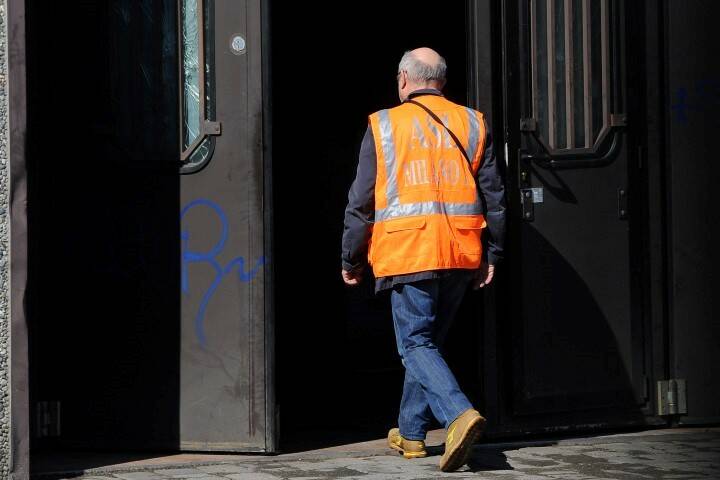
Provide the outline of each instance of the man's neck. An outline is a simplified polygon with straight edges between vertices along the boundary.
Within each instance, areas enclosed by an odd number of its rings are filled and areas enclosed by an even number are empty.
[[[409,100],[417,96],[426,95],[432,95],[443,96],[442,92],[438,89],[433,87],[423,87],[414,90],[409,93],[405,101]]]

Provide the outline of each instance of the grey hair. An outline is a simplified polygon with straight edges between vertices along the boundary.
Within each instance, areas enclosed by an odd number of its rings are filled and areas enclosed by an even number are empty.
[[[410,81],[417,83],[426,83],[432,80],[445,81],[446,77],[447,68],[445,60],[442,56],[439,56],[439,62],[435,65],[430,65],[417,59],[411,51],[406,51],[402,57],[399,64],[398,71],[406,71]]]

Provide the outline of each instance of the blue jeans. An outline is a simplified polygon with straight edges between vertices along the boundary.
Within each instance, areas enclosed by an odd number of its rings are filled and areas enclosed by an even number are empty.
[[[446,428],[463,412],[473,406],[460,389],[456,380],[442,356],[444,340],[471,279],[469,272],[457,272],[447,276],[394,286],[391,296],[392,310],[398,351],[405,369],[405,376],[398,424],[402,437],[411,440],[424,440],[433,416]]]

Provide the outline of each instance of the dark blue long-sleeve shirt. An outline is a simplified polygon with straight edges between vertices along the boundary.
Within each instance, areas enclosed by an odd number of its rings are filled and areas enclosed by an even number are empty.
[[[342,242],[342,268],[347,271],[357,271],[365,267],[367,260],[367,248],[375,213],[374,194],[376,178],[377,160],[374,140],[372,130],[368,127],[361,144],[356,177],[349,191],[348,202],[345,212],[344,232]],[[490,130],[485,122],[486,139],[482,162],[477,172],[476,181],[485,210],[485,217],[489,236],[484,254],[488,263],[495,264],[502,260],[504,252],[505,220],[505,203],[504,186],[496,162]],[[380,278],[376,279],[376,292],[398,284],[436,277],[450,273],[455,270],[435,270]],[[442,95],[438,90],[426,89],[413,92],[410,97],[427,94]]]

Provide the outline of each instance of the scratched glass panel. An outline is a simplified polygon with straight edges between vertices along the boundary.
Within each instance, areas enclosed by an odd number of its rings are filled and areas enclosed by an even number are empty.
[[[556,148],[567,148],[566,123],[566,76],[565,39],[564,0],[554,0],[554,59],[555,63],[554,70],[555,85],[554,83],[555,127],[555,140],[554,144]]]
[[[215,54],[213,37],[214,33],[213,25],[214,13],[214,0],[206,0],[203,2],[205,14],[204,17],[205,23],[204,27],[206,32],[205,53],[205,69],[206,73],[205,77],[206,107],[206,118],[212,120],[216,120],[215,87]]]
[[[553,150],[592,147],[607,124],[614,104],[622,104],[622,91],[618,88],[621,84],[618,73],[612,67],[613,51],[618,48],[613,33],[618,28],[612,12],[613,1],[607,0],[570,0],[569,19],[565,19],[566,0],[532,0],[532,35],[533,47],[532,66],[534,76],[533,91],[533,115],[538,124],[539,134]],[[587,27],[582,9],[587,4]],[[568,131],[572,126],[572,138],[568,139]],[[568,102],[571,109],[572,117],[568,116]],[[587,37],[587,51],[584,45]],[[588,78],[586,85],[585,74]]]
[[[535,39],[536,43],[536,56],[533,60],[535,63],[536,79],[535,104],[536,110],[535,117],[538,122],[540,136],[547,141],[549,140],[548,103],[548,74],[547,63],[548,59],[547,52],[547,25],[546,10],[547,8],[545,0],[537,0],[536,5]]]
[[[183,138],[183,148],[188,148],[201,134],[201,126],[205,119],[215,120],[214,81],[214,50],[212,41],[204,41],[205,66],[205,116],[201,115],[200,88],[200,37],[198,29],[198,23],[197,0],[182,0],[182,17],[183,107],[184,111]],[[211,136],[203,140],[187,161],[186,167],[191,167],[202,164],[207,158],[213,154],[214,140]],[[209,0],[203,1],[205,39],[212,39],[212,20],[214,16],[214,0]]]
[[[200,41],[198,27],[198,21],[197,0],[182,0],[182,25],[183,101],[183,147],[187,148],[200,136],[200,122],[199,45]]]
[[[573,106],[574,147],[581,148],[585,147],[585,119],[584,96],[584,74],[586,66],[583,51],[583,31],[582,6],[580,1],[573,2],[572,17],[572,40],[573,62],[573,85],[572,83]]]
[[[602,70],[603,63],[602,58],[602,39],[601,2],[605,0],[590,0],[591,10],[591,33],[590,37],[591,41],[591,66],[592,114],[592,144],[596,140],[604,124],[603,111]]]
[[[621,13],[613,8],[617,7],[616,2],[607,0],[608,7],[609,27],[609,47],[610,55],[608,62],[611,74],[610,89],[610,112],[616,112],[621,110],[620,106],[624,104],[624,94],[623,83],[620,77],[621,69],[615,68],[615,64],[612,60],[614,55],[619,55],[619,37],[614,33],[620,31],[620,21]]]

